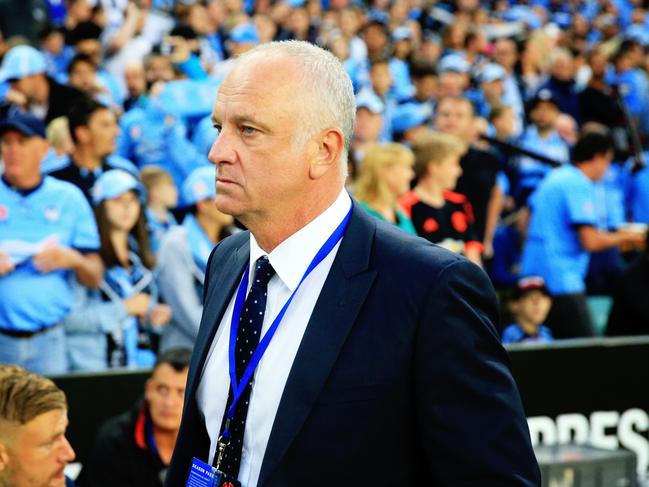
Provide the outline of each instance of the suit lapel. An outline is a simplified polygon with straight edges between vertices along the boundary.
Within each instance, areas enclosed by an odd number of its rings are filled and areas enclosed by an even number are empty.
[[[188,374],[192,381],[188,386],[188,390],[192,398],[195,393],[201,378],[206,358],[219,325],[225,311],[234,292],[235,287],[239,283],[244,270],[249,261],[249,240],[245,239],[227,258],[223,264],[214,263],[209,277],[210,281],[209,292],[205,302],[206,306],[204,310],[193,356],[198,357],[195,364],[195,369]]]
[[[279,463],[301,428],[325,383],[374,280],[376,271],[369,269],[369,259],[376,224],[355,203],[352,218],[316,304],[290,372],[275,419],[265,454],[258,484],[262,487]]]

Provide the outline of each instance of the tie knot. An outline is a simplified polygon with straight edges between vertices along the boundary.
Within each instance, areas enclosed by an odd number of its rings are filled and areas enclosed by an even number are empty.
[[[272,266],[267,256],[262,256],[255,262],[253,279],[252,286],[258,287],[262,287],[267,288],[268,283],[275,273],[275,271]]]

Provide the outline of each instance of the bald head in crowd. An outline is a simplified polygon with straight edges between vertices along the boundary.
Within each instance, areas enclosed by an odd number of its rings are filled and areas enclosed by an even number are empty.
[[[64,393],[49,379],[30,373],[19,367],[10,365],[0,365],[0,487],[62,487],[66,484],[64,469],[67,464],[74,459],[75,453],[64,435],[68,424],[66,399]]]

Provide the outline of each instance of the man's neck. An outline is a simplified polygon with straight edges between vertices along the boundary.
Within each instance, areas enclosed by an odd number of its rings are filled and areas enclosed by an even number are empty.
[[[27,175],[21,178],[12,178],[5,174],[2,175],[2,178],[5,182],[9,186],[21,191],[28,191],[37,188],[41,183],[43,178],[41,173],[37,173],[32,175]]]
[[[73,163],[78,167],[86,169],[91,171],[101,167],[103,158],[98,156],[92,152],[89,147],[85,147],[80,145],[77,145],[71,156]]]
[[[546,139],[551,135],[554,130],[552,127],[548,127],[542,128],[538,126],[537,127],[537,132],[540,138],[545,139]]]
[[[257,218],[249,219],[240,216],[240,221],[249,229],[254,236],[260,248],[269,253],[291,236],[307,225],[330,207],[337,199],[342,189],[342,186],[335,193],[331,192],[309,202],[309,204],[299,205],[295,205],[290,216],[279,213],[272,217],[265,215],[259,215]]]
[[[520,327],[523,331],[525,333],[529,336],[534,336],[538,335],[539,326],[531,321],[523,319],[517,319],[518,323]]]
[[[444,188],[431,178],[427,178],[420,181],[416,186],[415,191],[422,201],[430,206],[438,208],[444,206],[444,198],[443,194]]]
[[[168,210],[166,206],[162,204],[157,204],[149,202],[147,206],[149,211],[159,220],[162,222],[166,222],[168,219]]]
[[[155,443],[160,457],[162,461],[165,465],[169,465],[170,463],[173,451],[178,435],[178,431],[168,431],[159,429],[154,426],[153,431]]]
[[[218,242],[222,227],[219,223],[208,217],[201,214],[197,214],[196,217],[199,225],[203,231],[208,237],[214,243]]]

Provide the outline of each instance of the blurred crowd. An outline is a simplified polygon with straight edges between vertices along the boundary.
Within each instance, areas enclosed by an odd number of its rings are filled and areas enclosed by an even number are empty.
[[[503,319],[499,326],[505,342],[537,341],[608,334],[649,334],[649,260],[645,244],[649,219],[649,169],[645,163],[649,115],[649,5],[638,0],[509,1],[337,0],[34,0],[0,3],[0,131],[3,174],[0,184],[0,362],[20,364],[40,374],[154,365],[158,352],[193,345],[201,319],[204,274],[212,247],[241,227],[215,208],[214,169],[207,156],[218,132],[210,117],[216,91],[238,55],[265,41],[297,39],[319,44],[335,53],[349,74],[357,97],[356,121],[348,165],[348,187],[365,211],[465,256],[487,271],[501,298]]]

